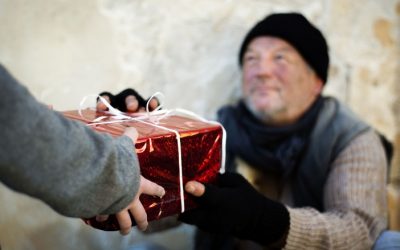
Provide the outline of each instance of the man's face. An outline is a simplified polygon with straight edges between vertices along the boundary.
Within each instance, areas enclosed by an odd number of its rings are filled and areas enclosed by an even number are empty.
[[[265,36],[256,38],[250,43],[243,57],[243,85],[242,87],[244,100],[249,109],[258,117],[268,124],[277,126],[290,124],[297,121],[311,105],[322,90],[322,82],[304,60],[297,50],[284,40],[278,38]]]

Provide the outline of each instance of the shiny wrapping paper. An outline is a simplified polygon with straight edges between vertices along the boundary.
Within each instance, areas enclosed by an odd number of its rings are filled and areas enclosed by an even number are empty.
[[[141,174],[146,178],[164,187],[166,191],[164,197],[160,198],[142,194],[140,199],[147,213],[148,221],[155,220],[181,212],[181,195],[179,171],[178,145],[175,133],[146,124],[138,121],[126,120],[115,121],[108,117],[97,123],[92,121],[100,116],[107,116],[106,113],[86,109],[82,111],[82,116],[76,111],[66,111],[62,113],[65,117],[84,122],[97,131],[108,133],[114,136],[120,136],[127,126],[136,128],[139,134],[135,148],[140,164]],[[221,167],[223,133],[221,126],[204,122],[178,115],[171,115],[154,122],[154,116],[151,123],[179,132],[181,143],[182,177],[183,186],[188,180],[196,180],[205,183],[213,183]],[[96,228],[108,231],[114,231],[119,229],[118,222],[112,214],[106,222],[99,222],[92,218],[82,219],[88,224]],[[188,195],[184,194],[185,211],[196,206],[195,201]],[[134,118],[138,114],[130,114]]]

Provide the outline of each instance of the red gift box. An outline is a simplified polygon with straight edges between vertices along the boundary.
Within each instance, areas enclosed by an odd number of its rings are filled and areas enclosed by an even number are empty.
[[[116,120],[107,113],[87,109],[81,111],[80,115],[78,111],[66,111],[62,113],[65,117],[83,122],[97,131],[108,133],[114,136],[121,136],[126,127],[135,127],[140,135],[135,146],[139,161],[142,176],[164,187],[166,194],[161,198],[155,197],[143,194],[140,199],[147,213],[148,221],[157,220],[164,217],[180,213],[185,210],[196,207],[195,201],[182,190],[186,181],[195,180],[205,183],[213,183],[216,179],[217,175],[221,168],[223,149],[223,128],[218,124],[194,119],[181,115],[173,115],[167,114],[146,116],[142,114],[139,118],[137,113],[124,114],[136,120]],[[115,216],[111,215],[107,221],[99,222],[92,218],[82,219],[88,224],[96,228],[108,231],[120,230]],[[100,122],[93,121],[100,117],[104,118]],[[182,168],[180,174],[180,163]]]

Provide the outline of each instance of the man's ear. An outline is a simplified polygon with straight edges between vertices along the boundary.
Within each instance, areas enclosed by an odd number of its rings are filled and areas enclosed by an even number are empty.
[[[324,84],[322,80],[316,75],[315,74],[314,87],[314,93],[316,96],[320,94],[321,94],[321,93],[323,89]]]

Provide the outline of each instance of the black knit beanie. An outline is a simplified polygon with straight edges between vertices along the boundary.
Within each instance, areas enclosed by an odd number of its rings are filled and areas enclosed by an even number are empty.
[[[324,83],[327,81],[329,62],[328,47],[325,39],[321,32],[302,15],[298,13],[279,13],[277,14],[271,14],[259,22],[249,31],[244,40],[241,47],[239,57],[239,63],[242,67],[242,60],[248,45],[254,38],[262,36],[271,36],[280,38],[286,41],[296,48],[305,60],[315,71]]]

